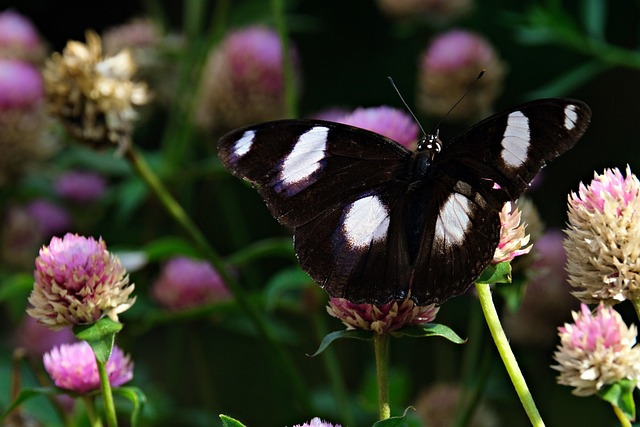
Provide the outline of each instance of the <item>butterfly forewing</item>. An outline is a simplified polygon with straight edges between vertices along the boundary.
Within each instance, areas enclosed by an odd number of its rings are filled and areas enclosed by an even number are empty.
[[[384,303],[409,296],[418,304],[441,303],[464,292],[491,261],[500,237],[499,213],[504,203],[518,197],[544,165],[572,147],[586,130],[591,114],[585,103],[569,99],[548,99],[527,103],[485,119],[443,146],[441,152],[419,151],[413,154],[395,142],[375,133],[342,124],[312,120],[287,120],[265,123],[233,131],[219,141],[219,154],[223,163],[233,174],[251,182],[264,198],[273,215],[283,224],[293,228],[296,253],[303,269],[332,296],[346,298],[355,303]]]

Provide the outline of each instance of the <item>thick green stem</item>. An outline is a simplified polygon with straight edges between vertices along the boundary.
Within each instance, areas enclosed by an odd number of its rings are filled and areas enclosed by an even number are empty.
[[[538,427],[543,427],[544,423],[535,404],[515,357],[511,349],[507,338],[502,327],[492,299],[490,287],[488,284],[476,284],[476,288],[479,296],[481,306],[492,336],[508,373],[522,404],[533,426]]]
[[[251,302],[243,288],[229,273],[225,263],[215,250],[211,246],[198,228],[153,172],[143,156],[132,147],[127,150],[126,155],[132,166],[160,201],[163,206],[184,231],[192,240],[203,255],[210,261],[232,293],[237,304],[253,323],[258,333],[267,343],[275,355],[280,368],[294,388],[296,396],[304,412],[313,412],[308,391],[297,372],[294,363],[278,342],[276,334],[259,311]]]
[[[286,22],[284,11],[284,0],[271,0],[272,11],[280,41],[282,53],[282,59],[284,86],[284,92],[286,113],[289,118],[293,118],[297,117],[297,97],[296,84],[293,66],[293,61],[290,53]]]
[[[118,424],[112,391],[106,367],[106,362],[100,362],[96,357],[96,361],[100,380],[100,385],[105,411],[106,418],[108,427],[117,427]]]
[[[378,395],[378,404],[379,420],[382,420],[390,418],[389,390],[388,375],[388,352],[389,342],[387,334],[376,334],[374,340],[374,346]]]
[[[623,427],[632,427],[631,421],[629,419],[620,408],[614,405],[612,405],[613,410],[620,422],[622,426]]]

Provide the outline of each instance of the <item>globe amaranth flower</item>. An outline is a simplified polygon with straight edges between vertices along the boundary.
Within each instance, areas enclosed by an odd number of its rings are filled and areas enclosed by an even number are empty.
[[[130,297],[135,285],[129,283],[129,278],[117,257],[108,251],[103,241],[67,233],[63,238],[53,237],[49,246],[43,246],[36,260],[35,279],[34,288],[29,298],[30,307],[27,312],[41,323],[57,329],[70,325],[93,323],[106,316],[118,321],[118,315],[131,307],[136,299]]]
[[[414,404],[416,414],[425,426],[453,426],[460,409],[460,397],[464,389],[456,384],[438,383],[420,393]],[[494,410],[484,402],[480,401],[474,411],[472,416],[467,425],[471,427],[493,427],[499,425],[498,418]]]
[[[383,12],[393,18],[408,20],[409,19],[414,20],[419,19],[440,26],[462,16],[470,10],[472,5],[472,0],[378,0],[378,5]]]
[[[25,316],[15,332],[15,340],[16,345],[27,350],[29,354],[40,357],[45,353],[58,345],[78,342],[70,328],[65,328],[55,331],[37,322],[37,320],[30,316]]]
[[[30,169],[35,167],[39,162],[52,154],[56,148],[52,138],[47,132],[50,121],[47,116],[44,107],[44,95],[42,78],[37,68],[28,63],[13,59],[0,59],[0,154],[0,187],[12,183]]]
[[[58,177],[54,184],[54,189],[59,196],[77,203],[88,203],[93,202],[100,198],[104,193],[107,185],[105,178],[94,172],[88,171],[73,170],[65,172]]]
[[[428,114],[442,117],[450,110],[467,90],[473,85],[473,89],[465,97],[446,117],[451,120],[466,121],[475,121],[486,116],[491,112],[493,102],[500,93],[505,72],[505,67],[490,43],[480,35],[462,30],[451,30],[436,37],[422,54],[419,69],[417,103],[420,110]],[[484,76],[476,82],[476,78],[482,70],[486,70]]]
[[[121,150],[126,148],[130,142],[134,121],[139,117],[134,107],[148,103],[149,97],[146,84],[131,81],[137,67],[129,50],[124,50],[114,56],[106,57],[102,55],[102,46],[100,37],[92,31],[86,32],[87,44],[71,40],[64,49],[63,54],[55,53],[47,60],[44,75],[47,103],[50,113],[60,119],[71,135],[82,141],[100,145],[108,143],[116,143]]]
[[[561,343],[557,347],[554,357],[557,364],[551,367],[561,373],[557,378],[559,384],[574,387],[573,394],[580,396],[587,396],[597,393],[603,386],[612,384],[625,379],[637,382],[640,378],[640,349],[636,345],[637,331],[635,325],[627,327],[619,314],[611,307],[601,303],[593,315],[586,305],[582,304],[579,312],[572,312],[574,322],[558,328]]]
[[[96,360],[92,349],[86,342],[82,341],[71,344],[63,344],[54,348],[43,356],[44,366],[57,387],[81,394],[89,393],[100,388],[100,382]],[[133,379],[133,363],[130,359],[129,355],[125,355],[119,347],[114,346],[111,354],[106,364],[106,369],[111,387],[117,387]]]
[[[163,267],[160,276],[153,286],[152,290],[154,298],[164,307],[175,310],[191,308],[230,298],[230,293],[219,275],[208,262],[195,260],[184,257],[177,257],[168,261]]]
[[[526,246],[529,242],[530,236],[525,233],[525,224],[521,224],[521,212],[513,203],[507,202],[500,213],[501,229],[500,240],[498,246],[495,251],[492,263],[497,264],[501,262],[509,262],[518,256],[529,253],[532,246]]]
[[[394,140],[409,149],[414,148],[417,142],[418,134],[418,127],[414,119],[408,114],[400,110],[386,106],[363,108],[358,108],[345,116],[336,120],[341,123],[347,124],[369,130],[380,134]]]
[[[34,64],[38,64],[42,62],[46,56],[47,48],[34,25],[28,18],[10,9],[0,12],[0,58],[6,58],[22,60]]]
[[[332,424],[323,420],[322,420],[318,417],[316,417],[311,420],[310,421],[303,424],[297,424],[292,427],[342,427],[338,424]]]
[[[565,230],[567,237],[564,243],[568,256],[567,267],[570,283],[575,289],[574,295],[584,303],[593,303],[601,301],[611,304],[628,299],[633,301],[640,297],[640,182],[627,166],[626,177],[617,169],[608,169],[601,175],[595,174],[592,182],[586,186],[581,183],[577,193],[572,192],[568,199],[568,228]]]
[[[220,44],[211,51],[201,79],[200,102],[196,119],[199,126],[210,131],[223,131],[238,127],[246,124],[283,118],[287,112],[284,94],[284,75],[282,65],[282,50],[279,38],[276,32],[260,25],[231,31]],[[297,56],[294,49],[290,49],[294,66],[294,77],[298,82]]]
[[[25,207],[26,212],[35,220],[38,228],[47,240],[52,236],[70,231],[72,221],[68,212],[60,206],[46,199],[39,198],[31,201]]]
[[[358,329],[369,330],[379,334],[383,334],[395,331],[406,326],[424,324],[434,320],[439,309],[433,304],[425,306],[417,306],[412,300],[394,301],[382,305],[366,304],[355,304],[341,298],[331,298],[327,310],[330,315],[337,318],[349,329]]]

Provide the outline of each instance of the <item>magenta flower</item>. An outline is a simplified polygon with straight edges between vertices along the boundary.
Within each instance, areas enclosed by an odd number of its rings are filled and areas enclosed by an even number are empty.
[[[29,298],[30,307],[26,311],[41,323],[55,329],[71,325],[92,323],[106,316],[118,321],[118,315],[131,307],[136,299],[130,297],[135,285],[129,283],[129,278],[118,258],[107,251],[105,242],[68,233],[62,238],[53,237],[49,246],[43,246],[36,261],[34,288]]]
[[[12,10],[6,10],[0,13],[0,57],[19,59],[33,63],[37,63],[41,62],[46,54],[46,48],[40,36],[33,23],[26,17]]]
[[[70,328],[66,328],[55,331],[43,325],[31,316],[25,316],[18,328],[15,334],[15,339],[16,345],[25,349],[29,354],[40,357],[45,353],[54,347],[63,344],[73,343],[77,341],[73,333]]]
[[[596,174],[589,185],[580,184],[578,193],[573,193],[569,196],[568,213],[569,226],[566,230],[565,248],[568,256],[567,265],[570,283],[576,290],[573,294],[584,303],[592,303],[603,301],[612,304],[628,299],[633,301],[640,298],[640,222],[640,182],[627,166],[626,177],[617,169],[607,170],[601,175]]]
[[[335,424],[335,425],[320,419],[320,418],[316,417],[314,418],[308,422],[303,424],[298,424],[293,427],[342,427],[338,424]]]
[[[74,170],[75,171],[68,171],[58,177],[54,185],[55,190],[58,195],[69,200],[79,203],[89,203],[98,199],[103,195],[106,188],[106,180],[100,175],[95,172]]]
[[[406,326],[424,324],[434,320],[439,309],[434,304],[426,306],[418,306],[411,300],[395,301],[379,306],[372,304],[355,304],[341,298],[331,298],[327,310],[330,315],[339,319],[349,329],[357,329],[370,330],[378,334],[390,333]]]
[[[442,26],[452,20],[461,16],[471,9],[473,0],[378,0],[378,4],[382,11],[394,18],[412,20],[418,19],[423,20],[436,26]]]
[[[597,393],[605,385],[612,384],[624,379],[635,381],[640,380],[640,349],[636,345],[637,331],[635,325],[627,327],[621,317],[613,308],[600,303],[596,311],[593,315],[586,305],[582,303],[580,312],[572,312],[574,324],[566,324],[558,329],[561,342],[554,356],[558,364],[551,367],[561,373],[557,379],[559,384],[575,387],[573,394],[581,396],[585,396]]]
[[[0,111],[11,109],[33,109],[39,106],[42,102],[44,98],[43,81],[41,76],[37,69],[32,65],[28,63],[11,59],[0,59]]]
[[[400,110],[386,106],[379,106],[381,107],[359,108],[336,121],[369,130],[378,133],[396,141],[407,148],[412,149],[417,142],[419,128],[412,117],[408,114]]]
[[[449,113],[448,119],[469,121],[484,117],[490,113],[494,100],[500,94],[505,68],[491,44],[480,35],[462,30],[452,30],[437,36],[422,54],[419,73],[418,105],[426,113],[437,116],[444,116],[466,91],[483,69],[488,70],[461,103]]]
[[[37,199],[32,201],[25,207],[26,211],[36,222],[43,235],[47,238],[57,234],[64,233],[70,230],[71,226],[71,218],[65,209],[45,199]]]
[[[154,298],[164,307],[174,310],[186,309],[200,306],[229,298],[230,294],[218,273],[208,262],[195,260],[184,257],[177,257],[172,259],[163,266],[160,276],[154,285],[152,290]]]
[[[63,344],[54,348],[43,356],[44,366],[57,387],[81,394],[89,393],[100,388],[100,381],[95,357],[92,349],[86,342],[82,341],[72,344]],[[128,355],[124,354],[120,348],[115,345],[106,365],[107,374],[112,387],[117,387],[133,379],[133,363]]]

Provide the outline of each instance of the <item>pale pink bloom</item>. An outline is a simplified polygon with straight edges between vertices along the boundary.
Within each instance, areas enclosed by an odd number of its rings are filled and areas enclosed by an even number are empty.
[[[350,125],[369,130],[387,137],[410,149],[414,147],[417,142],[419,128],[414,119],[408,114],[403,111],[387,106],[378,106],[380,107],[358,108],[351,113],[337,120],[339,122]]]
[[[303,424],[297,424],[292,427],[342,427],[338,424],[335,424],[335,425],[320,419],[321,418],[315,417],[308,422]]]
[[[509,262],[518,256],[529,253],[532,247],[531,245],[527,246],[531,237],[525,233],[525,225],[521,223],[521,211],[511,202],[507,202],[500,213],[501,227],[500,241],[494,255],[493,264],[497,264],[501,262]]]
[[[11,109],[33,109],[39,106],[42,102],[44,98],[43,80],[38,70],[31,64],[17,60],[9,59],[0,59],[0,111]]]
[[[98,199],[104,194],[107,184],[105,178],[94,172],[88,171],[72,170],[66,172],[59,176],[54,185],[55,190],[58,195],[66,199],[79,203],[89,203]]]

